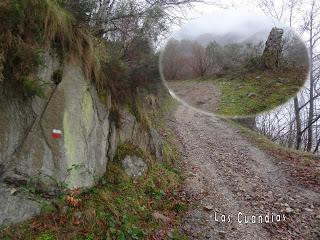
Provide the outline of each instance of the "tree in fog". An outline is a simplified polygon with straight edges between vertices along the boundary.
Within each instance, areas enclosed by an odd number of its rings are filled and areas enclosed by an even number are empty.
[[[174,39],[170,39],[167,43],[162,55],[161,62],[162,71],[166,80],[172,80],[177,79],[179,71],[180,71],[183,66],[183,56],[181,55],[180,46],[180,42]]]
[[[203,77],[204,77],[208,70],[210,65],[210,63],[208,55],[206,49],[198,43],[196,42],[194,42],[192,46],[191,54],[192,52],[192,54],[189,60],[189,64],[193,70],[196,76]]]
[[[206,50],[208,57],[210,70],[213,72],[217,72],[221,70],[223,63],[222,65],[223,59],[223,50],[221,46],[215,41],[212,41],[207,45]]]
[[[283,41],[283,45],[282,54],[280,62],[284,67],[304,67],[302,68],[308,67],[309,59],[308,53],[306,48],[304,44],[300,38],[293,32],[289,31],[287,31],[284,37]]]
[[[242,62],[243,58],[242,45],[238,43],[231,43],[224,46],[224,66],[233,67],[238,65]]]

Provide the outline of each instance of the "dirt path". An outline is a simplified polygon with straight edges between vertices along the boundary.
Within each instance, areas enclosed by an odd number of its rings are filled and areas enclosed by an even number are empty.
[[[218,119],[195,111],[180,104],[176,111],[172,126],[183,146],[184,171],[186,176],[184,189],[185,199],[191,202],[190,210],[184,215],[183,229],[191,239],[305,239],[320,239],[320,193],[299,186],[297,182],[282,171],[280,163],[247,141],[244,137],[240,136],[237,130]],[[267,213],[270,218],[269,223],[265,223]],[[274,216],[273,223],[270,223],[272,214]],[[238,223],[238,215],[240,211],[239,219],[243,223]],[[255,223],[244,223],[247,220]],[[262,219],[264,223],[256,223]],[[255,221],[251,216],[256,216]],[[248,216],[245,220],[244,216]]]
[[[209,82],[199,82],[187,80],[186,81],[180,80],[174,81],[167,81],[168,86],[174,93],[174,94],[187,103],[192,106],[208,112],[216,112],[218,105],[219,98],[220,94],[219,90],[213,83]]]

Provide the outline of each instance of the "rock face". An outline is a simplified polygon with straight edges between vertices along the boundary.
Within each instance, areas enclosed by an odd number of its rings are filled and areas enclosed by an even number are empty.
[[[19,195],[15,196],[8,186],[4,185],[5,184],[0,184],[0,207],[1,211],[0,218],[0,226],[7,225],[13,223],[17,223],[39,214],[41,209],[41,205],[38,202],[27,199],[26,196]]]
[[[282,43],[283,29],[274,27],[271,31],[266,42],[264,51],[262,57],[262,61],[265,68],[270,69],[274,69],[278,67],[279,63],[280,56],[282,51]]]
[[[94,179],[105,174],[108,161],[112,160],[118,145],[126,141],[130,142],[149,152],[159,159],[162,159],[162,141],[155,129],[145,129],[137,122],[136,118],[127,111],[120,110],[121,121],[117,124],[110,119],[111,97],[109,96],[107,105],[102,104],[95,89],[88,79],[86,79],[81,68],[81,64],[73,63],[61,65],[55,56],[45,54],[46,68],[39,71],[39,76],[44,86],[45,98],[34,97],[26,99],[16,94],[14,88],[7,87],[0,83],[0,107],[1,111],[0,118],[0,181],[18,185],[27,182],[34,182],[40,190],[51,193],[56,191],[58,185],[64,184],[71,188],[94,186]],[[59,130],[63,132],[59,139],[52,136],[53,130]],[[62,71],[60,82],[54,81],[54,76],[57,71]],[[5,210],[9,214],[15,215],[14,208]],[[133,165],[125,165],[128,169],[137,167],[132,161]],[[0,212],[4,211],[5,206],[0,204]]]
[[[41,181],[41,185],[50,188],[42,190],[51,190],[56,183],[64,182],[71,188],[92,186],[94,182],[94,176],[102,176],[108,160],[106,156],[109,129],[108,110],[103,114],[97,112],[99,101],[90,84],[85,78],[79,65],[68,65],[64,68],[60,84],[56,85],[51,81],[54,72],[58,66],[54,60],[48,56],[49,67],[44,72],[39,74],[48,85],[46,91],[47,99],[41,99],[36,97],[28,102],[15,103],[14,108],[9,106],[4,115],[6,119],[1,127],[2,134],[1,141],[9,139],[1,144],[3,153],[1,160],[5,170],[2,178],[9,179],[22,174],[30,179],[35,178]],[[57,140],[51,136],[54,129],[62,130],[63,136]]]
[[[146,164],[143,159],[136,156],[130,156],[128,155],[123,159],[122,164],[124,170],[128,176],[135,178],[143,175],[147,170],[147,164]]]

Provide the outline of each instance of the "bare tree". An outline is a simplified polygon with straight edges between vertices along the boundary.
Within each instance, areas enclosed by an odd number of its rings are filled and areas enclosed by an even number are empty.
[[[280,1],[274,0],[258,0],[258,5],[260,8],[265,14],[274,18],[277,20],[281,20],[288,23],[289,26],[292,27],[293,23],[300,11],[301,5],[302,7],[303,0],[284,0]]]
[[[176,80],[178,76],[179,73],[183,67],[184,63],[183,62],[183,57],[180,50],[180,42],[174,39],[170,39],[167,43],[162,55],[161,60],[161,66],[164,77],[167,80]]]
[[[312,146],[313,142],[313,131],[312,126],[316,119],[314,115],[314,104],[315,100],[314,97],[315,79],[314,70],[315,72],[314,66],[314,62],[317,55],[315,55],[315,49],[319,43],[320,37],[320,22],[319,24],[320,5],[313,0],[309,10],[308,9],[304,18],[304,23],[303,30],[307,32],[309,36],[309,55],[311,59],[310,64],[310,72],[309,79],[310,83],[309,88],[309,104],[308,127],[309,125],[308,131],[307,148],[306,146],[307,151],[311,151]]]
[[[206,49],[196,42],[194,42],[192,46],[192,55],[190,58],[190,59],[189,63],[195,74],[200,77],[204,77],[209,68],[210,64],[209,58],[207,53]]]

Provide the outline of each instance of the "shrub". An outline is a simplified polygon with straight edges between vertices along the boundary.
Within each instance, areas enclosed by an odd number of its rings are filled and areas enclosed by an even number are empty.
[[[253,57],[248,60],[246,64],[246,68],[249,70],[254,70],[261,69],[262,67],[262,60],[261,56],[255,56],[257,57]]]

